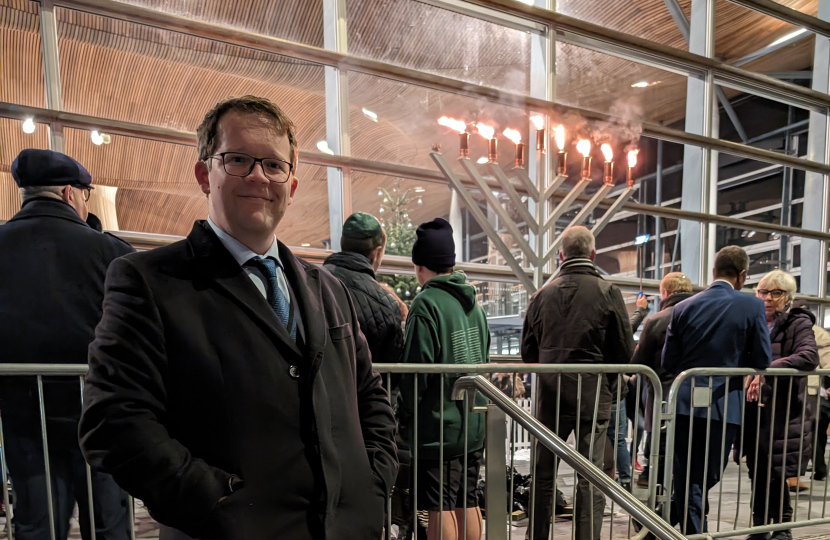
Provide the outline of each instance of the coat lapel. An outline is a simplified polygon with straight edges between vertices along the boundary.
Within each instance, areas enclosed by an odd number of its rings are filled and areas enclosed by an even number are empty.
[[[193,253],[196,272],[208,281],[214,283],[217,289],[237,304],[243,312],[269,333],[277,342],[278,349],[282,352],[289,349],[299,356],[303,355],[296,343],[292,340],[286,328],[280,323],[272,309],[251,281],[249,277],[204,221],[197,221],[188,237]]]
[[[283,265],[287,279],[293,290],[296,298],[296,308],[303,322],[305,333],[305,358],[311,367],[312,375],[316,372],[322,359],[322,355],[328,340],[328,329],[323,308],[322,294],[318,268],[303,263],[295,257],[291,251],[282,243],[278,242],[280,259]]]

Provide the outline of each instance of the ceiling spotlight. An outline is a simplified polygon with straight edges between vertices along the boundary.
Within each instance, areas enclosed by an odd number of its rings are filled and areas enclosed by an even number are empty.
[[[478,157],[477,163],[480,164],[485,164],[489,161],[487,157],[483,156],[479,158]]]
[[[326,140],[320,140],[322,141],[318,141],[316,145],[319,151],[330,155],[334,155],[334,153],[330,148]]]
[[[308,243],[303,243],[302,242],[301,247],[310,247],[310,244]]]
[[[380,207],[379,212],[379,213],[383,213],[385,212],[384,207]]]
[[[649,86],[648,82],[644,81],[641,81],[631,84],[631,87],[636,88],[644,88]]]
[[[104,143],[104,139],[101,134],[97,131],[92,131],[90,134],[91,139],[92,143],[98,146],[102,145]]]
[[[781,235],[779,233],[775,232],[769,234],[769,240],[776,240],[780,239]]]
[[[32,134],[36,130],[36,126],[32,118],[28,118],[23,122],[22,126],[22,130],[27,134]]]
[[[425,192],[425,188],[418,186],[420,187],[415,187],[414,190],[417,193],[421,193]]]
[[[362,112],[369,118],[373,121],[376,122],[378,121],[378,115],[372,111],[365,108],[362,108]]]
[[[421,205],[422,204],[423,204],[422,198],[419,197],[417,200],[417,204]]]

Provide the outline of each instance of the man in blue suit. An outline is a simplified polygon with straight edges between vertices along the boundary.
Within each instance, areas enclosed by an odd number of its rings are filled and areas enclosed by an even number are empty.
[[[737,246],[727,246],[719,251],[716,257],[713,272],[715,280],[706,290],[676,305],[668,329],[662,356],[662,367],[668,373],[677,375],[685,370],[698,367],[747,368],[766,369],[771,361],[771,349],[763,302],[754,296],[740,292],[746,279],[749,262],[746,252]],[[680,523],[684,534],[699,534],[706,531],[706,515],[708,511],[708,491],[718,483],[727,463],[729,449],[741,424],[742,383],[739,377],[713,377],[711,399],[692,404],[692,380],[684,381],[678,394],[674,455],[673,459],[674,481],[671,518],[673,524]],[[709,388],[709,377],[694,377],[694,388]],[[710,419],[707,444],[707,415]]]

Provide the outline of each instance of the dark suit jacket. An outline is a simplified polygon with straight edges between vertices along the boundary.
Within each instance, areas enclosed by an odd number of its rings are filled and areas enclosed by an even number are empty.
[[[121,487],[143,501],[157,521],[202,539],[322,538],[319,523],[322,517],[326,540],[376,539],[381,535],[385,498],[394,482],[397,468],[393,414],[379,376],[373,372],[365,339],[360,335],[353,304],[343,284],[324,270],[296,258],[280,243],[280,257],[304,326],[304,345],[295,344],[255,286],[205,222],[197,222],[187,240],[118,260],[107,275],[103,317],[90,350],[90,374],[86,380],[85,405],[80,428],[81,444],[88,462],[112,474]],[[219,504],[232,474],[241,478],[245,485]]]
[[[88,348],[101,315],[105,275],[112,260],[135,250],[123,240],[91,229],[70,205],[58,199],[39,197],[27,201],[19,212],[0,228],[0,342],[3,348],[1,363],[86,364]],[[0,395],[4,422],[18,422],[39,433],[37,387],[33,377],[0,377]],[[80,414],[80,390],[77,378],[60,377],[56,380],[46,377],[44,383],[47,416],[78,418]]]
[[[736,290],[728,283],[716,281],[705,290],[675,306],[668,329],[662,355],[662,366],[666,373],[676,375],[685,370],[696,367],[751,368],[766,369],[771,361],[771,349],[763,302],[754,296]],[[713,382],[711,417],[713,421],[726,421],[731,424],[741,424],[741,397],[742,385],[740,377],[732,377],[729,385],[727,402],[727,377],[714,377]],[[691,415],[691,380],[687,380],[682,386],[678,395],[677,415]],[[695,377],[695,387],[708,387],[708,377]],[[708,409],[700,406],[694,408],[694,416],[706,418]],[[724,410],[728,401],[728,409],[724,419]]]

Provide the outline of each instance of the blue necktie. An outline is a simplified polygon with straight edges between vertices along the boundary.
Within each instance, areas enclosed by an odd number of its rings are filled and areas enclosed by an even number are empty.
[[[254,257],[250,261],[259,267],[264,273],[268,279],[269,284],[267,298],[268,302],[282,325],[288,329],[291,339],[296,342],[296,336],[297,326],[296,319],[291,319],[291,327],[288,328],[290,313],[290,303],[278,286],[277,273],[277,268],[282,266],[277,261],[272,258],[266,258]]]

